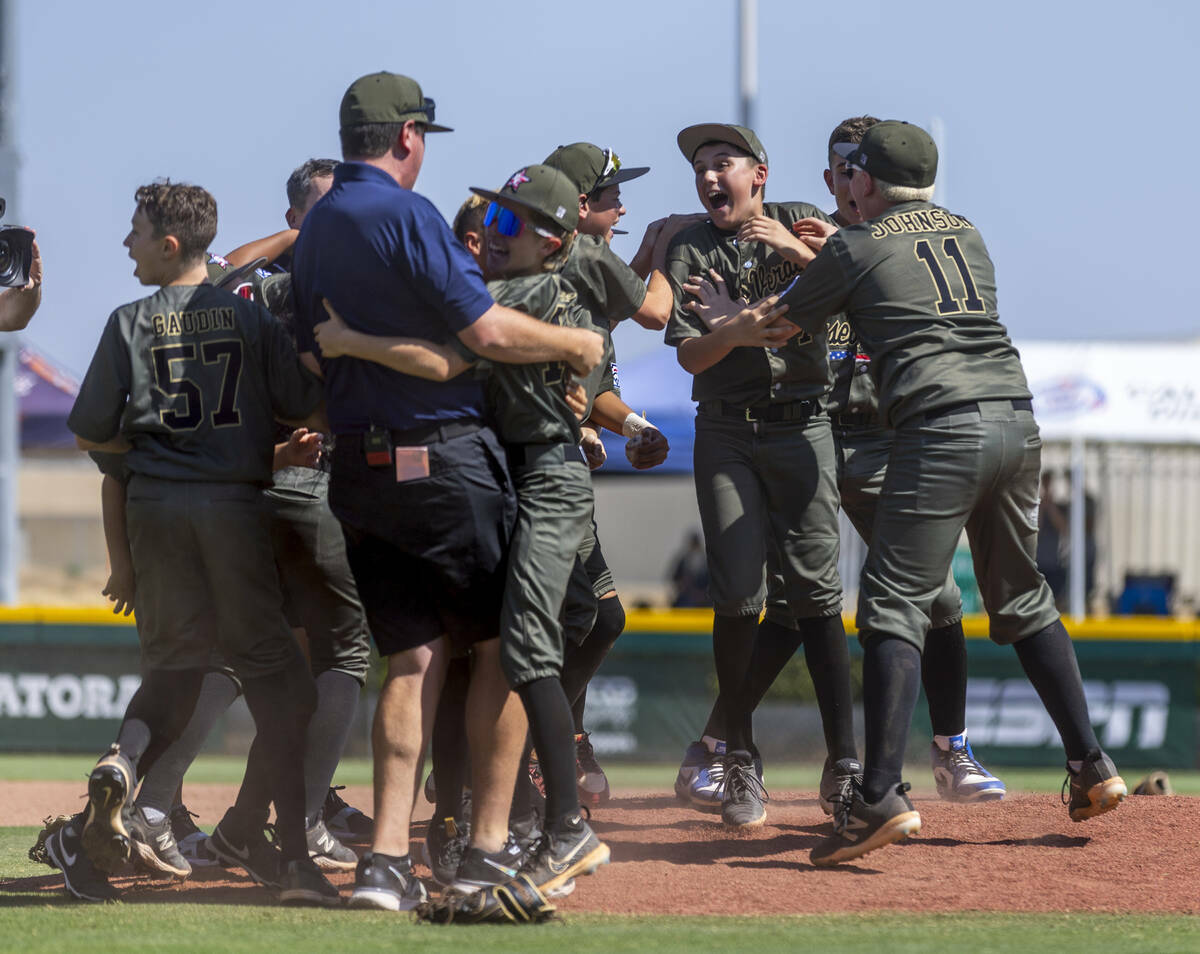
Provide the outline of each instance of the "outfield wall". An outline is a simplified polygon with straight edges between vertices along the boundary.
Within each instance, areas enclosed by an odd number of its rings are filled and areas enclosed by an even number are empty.
[[[126,704],[139,683],[137,636],[133,624],[106,611],[24,607],[0,610],[0,751],[96,751],[109,743]],[[1197,693],[1200,680],[1200,623],[1147,618],[1118,618],[1071,626],[1094,722],[1102,744],[1121,766],[1197,767]],[[589,691],[587,723],[600,754],[640,761],[673,761],[703,723],[716,691],[710,652],[711,612],[704,610],[630,611],[626,630]],[[967,721],[972,740],[992,764],[1057,765],[1062,757],[1058,736],[1023,674],[1013,651],[986,640],[986,617],[967,618],[969,672]],[[823,756],[819,718],[803,686],[789,675],[784,690],[768,698],[756,717],[757,739],[767,759],[817,760]],[[242,752],[252,729],[243,706],[237,708],[217,728],[209,750]],[[919,757],[928,743],[929,722],[923,702],[913,723],[912,756]],[[364,755],[376,673],[350,749]]]

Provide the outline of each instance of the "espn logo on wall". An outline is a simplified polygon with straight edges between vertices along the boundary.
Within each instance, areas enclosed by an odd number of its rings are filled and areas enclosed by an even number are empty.
[[[36,719],[54,718],[63,720],[90,719],[121,719],[129,702],[140,685],[140,675],[123,675],[116,677],[100,674],[0,673],[0,717]]]

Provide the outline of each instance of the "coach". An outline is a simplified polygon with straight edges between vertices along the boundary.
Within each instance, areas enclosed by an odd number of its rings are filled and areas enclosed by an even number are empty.
[[[504,557],[516,509],[503,451],[485,424],[482,389],[469,375],[443,383],[426,381],[353,357],[321,358],[312,336],[313,325],[325,318],[322,300],[326,298],[352,328],[371,335],[460,342],[485,359],[515,363],[561,360],[583,375],[602,359],[603,340],[591,331],[548,325],[493,303],[477,266],[431,203],[412,191],[424,161],[426,133],[452,131],[434,123],[435,105],[409,77],[383,72],[356,79],[341,101],[340,132],[343,156],[329,193],[309,212],[295,248],[294,271],[300,351],[315,352],[325,379],[330,421],[334,435],[330,503],[345,529],[349,558],[376,645],[388,664],[373,729],[376,805],[374,847],[360,862],[351,905],[395,910],[413,907],[424,896],[408,859],[408,832],[418,773],[447,659],[471,647],[475,659],[467,711],[475,800],[471,843],[490,853],[500,849],[507,835],[507,813],[525,729],[519,703],[512,701],[498,664],[497,626],[504,578]]]

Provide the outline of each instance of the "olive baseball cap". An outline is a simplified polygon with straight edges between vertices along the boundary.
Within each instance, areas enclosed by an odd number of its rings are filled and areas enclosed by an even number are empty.
[[[706,123],[690,126],[680,131],[677,137],[679,148],[689,163],[693,161],[696,153],[701,146],[713,142],[727,143],[754,158],[764,165],[768,164],[767,155],[764,147],[754,131],[746,127],[729,124]]]
[[[564,146],[559,146],[544,160],[544,164],[560,170],[576,183],[579,194],[589,195],[595,191],[640,177],[649,171],[649,167],[623,167],[617,154],[612,149],[603,149],[588,142],[578,142]]]
[[[878,123],[866,131],[861,142],[845,151],[847,144],[835,144],[834,151],[845,158],[848,164],[861,168],[870,175],[895,185],[913,188],[926,188],[934,184],[937,172],[938,156],[936,144],[926,131],[915,125],[906,122],[889,120]]]
[[[410,77],[388,72],[377,72],[359,78],[352,83],[342,98],[339,114],[340,127],[344,128],[375,123],[401,123],[412,120],[424,123],[427,132],[451,132],[451,128],[434,123],[435,104],[432,99],[425,97],[419,84]]]
[[[535,164],[523,168],[514,173],[497,192],[473,186],[470,191],[520,214],[529,210],[567,231],[574,231],[578,225],[580,188],[566,174],[549,165]]]

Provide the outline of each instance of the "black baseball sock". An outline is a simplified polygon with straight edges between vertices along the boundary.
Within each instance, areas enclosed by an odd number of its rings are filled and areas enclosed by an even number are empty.
[[[462,794],[468,775],[469,756],[466,738],[466,702],[470,679],[470,659],[466,655],[449,661],[436,712],[431,741],[431,755],[436,794],[435,818],[442,819],[450,817],[461,819]]]
[[[180,737],[170,744],[143,778],[136,803],[141,808],[155,810],[167,815],[175,801],[175,797],[184,776],[199,752],[216,722],[238,696],[238,687],[232,678],[224,672],[212,671],[205,674],[193,713]]]
[[[517,692],[524,706],[528,718],[531,738],[537,751],[546,790],[546,826],[549,831],[561,828],[566,818],[576,815],[580,812],[576,785],[574,732],[571,711],[561,684],[556,677],[545,677],[518,687]]]
[[[877,802],[902,779],[903,761],[912,717],[919,694],[920,676],[920,651],[913,644],[894,636],[871,633],[864,642],[864,698],[866,741],[864,768],[863,797],[869,803]]]
[[[797,621],[804,644],[806,664],[812,680],[820,712],[828,756],[833,761],[845,758],[857,759],[857,747],[854,734],[849,650],[843,622],[840,613],[826,617],[808,618]]]
[[[759,703],[802,642],[802,634],[765,618],[757,627],[753,642],[753,648],[744,678],[736,692],[729,692],[723,685],[721,694],[725,707],[727,752],[753,750],[752,716]]]
[[[596,673],[625,627],[625,612],[619,598],[615,594],[598,600],[595,621],[589,633],[581,644],[566,643],[563,671],[561,680],[564,691],[572,706],[576,734],[582,732],[587,685]]]
[[[934,736],[952,736],[960,734],[965,730],[966,685],[967,681],[967,655],[962,625],[960,621],[949,625],[929,630],[922,655],[921,678],[927,701]]]
[[[1043,630],[1014,644],[1020,662],[1061,736],[1068,760],[1082,760],[1089,751],[1100,748],[1091,723],[1074,648],[1060,619]]]
[[[264,771],[269,781],[270,799],[274,804],[282,861],[299,860],[308,857],[305,833],[304,749],[308,723],[316,704],[316,690],[310,671],[297,651],[293,662],[282,672],[255,678],[243,678],[244,693],[256,726],[256,737],[251,751],[260,750]]]
[[[757,616],[735,617],[716,615],[713,624],[713,654],[718,683],[718,695],[702,734],[725,740],[729,715],[729,697],[739,690],[749,668],[753,653],[758,622]]]
[[[349,736],[362,687],[356,678],[338,670],[326,670],[315,678],[317,705],[308,726],[305,748],[305,797],[306,827],[315,823],[323,809],[333,777]]]

